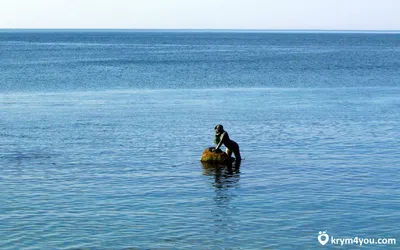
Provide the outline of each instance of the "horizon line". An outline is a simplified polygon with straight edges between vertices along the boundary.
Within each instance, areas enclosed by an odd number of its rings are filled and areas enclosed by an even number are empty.
[[[163,29],[149,28],[151,29],[143,28],[128,29],[126,28],[0,28],[0,32],[12,32],[25,31],[29,32],[36,31],[58,31],[62,32],[71,31],[81,31],[94,32],[98,31],[121,32],[233,32],[246,32],[269,33],[329,33],[400,33],[400,30],[361,30],[339,29],[189,29],[173,28]]]

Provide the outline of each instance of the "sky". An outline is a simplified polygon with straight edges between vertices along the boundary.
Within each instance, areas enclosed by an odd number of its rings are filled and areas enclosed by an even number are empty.
[[[109,29],[219,29],[298,30],[400,30],[400,0],[0,0],[0,29]]]

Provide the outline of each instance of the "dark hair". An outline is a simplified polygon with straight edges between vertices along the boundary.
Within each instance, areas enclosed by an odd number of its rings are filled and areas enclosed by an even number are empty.
[[[216,125],[214,129],[217,129],[219,126],[220,128],[223,132],[223,125],[219,124],[217,125]]]

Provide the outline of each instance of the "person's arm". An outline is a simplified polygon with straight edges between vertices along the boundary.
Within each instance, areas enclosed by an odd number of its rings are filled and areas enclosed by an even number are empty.
[[[225,133],[224,131],[221,135],[220,140],[216,147],[215,146],[215,150],[218,150],[222,144],[224,140]]]

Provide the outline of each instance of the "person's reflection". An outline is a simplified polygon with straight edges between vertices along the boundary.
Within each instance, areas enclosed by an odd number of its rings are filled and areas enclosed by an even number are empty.
[[[214,207],[212,207],[211,211],[214,217],[215,233],[220,235],[226,234],[226,230],[231,230],[231,232],[235,231],[235,219],[237,212],[237,208],[231,204],[232,199],[236,196],[234,189],[238,186],[238,182],[240,178],[240,162],[235,162],[237,163],[226,165],[219,165],[204,163],[202,163],[203,167],[203,175],[210,176],[214,176],[212,185],[215,191],[214,203]]]
[[[234,180],[230,180],[230,178],[237,179],[236,182],[237,182],[239,178],[241,161],[231,163],[227,165],[223,165],[208,163],[202,162],[203,168],[203,175],[210,176],[215,176],[215,180],[214,185],[216,187],[224,187],[224,184],[229,183]]]

